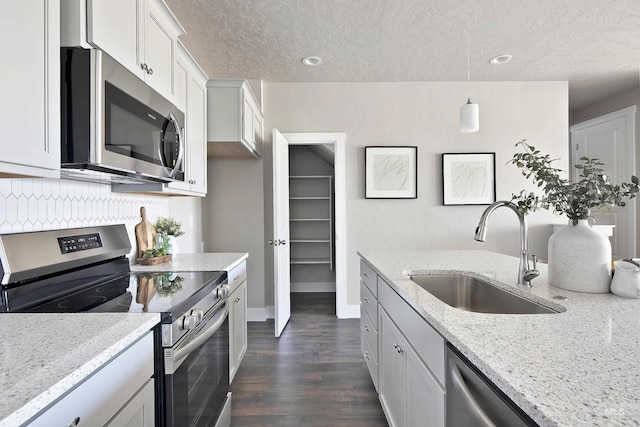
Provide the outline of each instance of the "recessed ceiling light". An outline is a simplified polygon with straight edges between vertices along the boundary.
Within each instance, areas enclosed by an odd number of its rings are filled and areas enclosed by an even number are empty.
[[[314,66],[319,65],[322,61],[322,59],[320,57],[316,56],[310,56],[302,59],[302,63],[305,65],[310,66]]]
[[[489,62],[492,64],[502,64],[507,62],[511,60],[512,59],[512,55],[506,54],[505,55],[501,55],[491,58]]]

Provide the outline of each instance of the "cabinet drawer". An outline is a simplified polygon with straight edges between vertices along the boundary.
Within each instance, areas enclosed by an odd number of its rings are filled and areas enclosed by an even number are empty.
[[[378,293],[377,288],[377,275],[373,270],[365,261],[361,259],[360,262],[360,273],[361,279],[366,285],[374,296],[377,298]]]
[[[379,280],[379,301],[389,315],[393,320],[416,351],[418,355],[425,363],[434,375],[441,385],[445,384],[445,348],[444,339],[405,301],[383,280]]]
[[[246,269],[246,261],[242,261],[239,265],[228,271],[228,281],[231,293],[244,281],[245,281],[247,276]]]
[[[377,319],[378,312],[377,311],[377,299],[365,285],[361,281],[360,292],[361,305],[367,313],[371,319]],[[375,324],[376,328],[377,330],[377,324]]]
[[[361,334],[365,337],[367,342],[369,343],[369,347],[376,361],[378,361],[378,333],[375,324],[369,317],[365,310],[361,307]]]
[[[378,377],[379,375],[378,370],[379,366],[377,360],[373,356],[370,348],[368,343],[363,335],[361,333],[361,347],[364,359],[368,369],[374,385],[376,392],[380,391],[379,390],[378,383]]]

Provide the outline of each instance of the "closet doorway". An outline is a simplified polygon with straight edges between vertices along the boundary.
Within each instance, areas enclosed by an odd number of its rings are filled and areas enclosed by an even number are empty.
[[[274,209],[275,230],[286,228],[285,232],[288,236],[288,248],[282,248],[282,256],[278,256],[279,246],[275,247],[274,265],[275,335],[279,336],[286,325],[290,314],[290,292],[336,292],[336,315],[340,318],[347,317],[346,300],[346,211],[344,146],[346,138],[344,133],[279,133],[277,139],[288,144],[287,155],[275,156],[276,148],[274,144],[274,193],[274,207],[285,205],[289,208]],[[276,184],[285,180],[275,179],[277,170],[289,172],[286,184]],[[274,241],[282,241],[279,236],[274,236]],[[290,274],[278,274],[286,269]]]

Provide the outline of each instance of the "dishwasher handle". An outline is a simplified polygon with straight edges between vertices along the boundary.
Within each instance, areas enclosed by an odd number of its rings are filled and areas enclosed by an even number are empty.
[[[464,400],[467,406],[470,408],[480,424],[475,424],[484,427],[497,427],[482,409],[471,393],[466,384],[459,369],[455,363],[450,363],[449,365],[452,382],[454,386]]]

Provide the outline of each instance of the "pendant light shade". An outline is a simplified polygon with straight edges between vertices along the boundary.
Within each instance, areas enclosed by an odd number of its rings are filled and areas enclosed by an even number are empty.
[[[479,105],[471,102],[469,98],[467,103],[460,107],[460,131],[463,133],[470,133],[475,132],[479,130]]]

